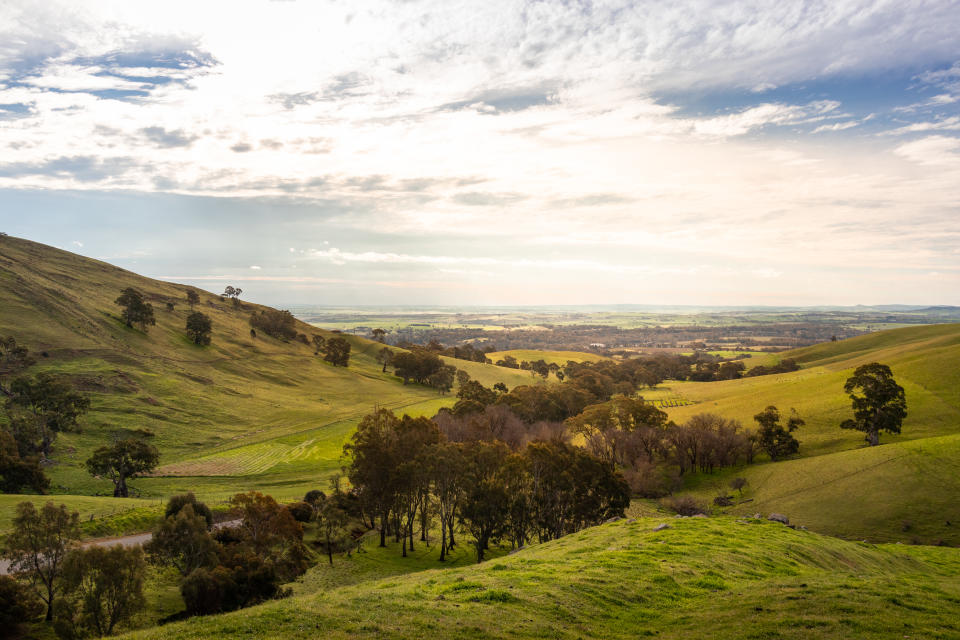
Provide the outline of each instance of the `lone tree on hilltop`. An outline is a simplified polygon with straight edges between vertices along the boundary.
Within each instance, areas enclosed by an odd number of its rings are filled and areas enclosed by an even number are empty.
[[[188,289],[186,293],[186,298],[188,305],[192,308],[200,302],[200,297],[198,293],[192,289]]]
[[[17,505],[11,533],[6,536],[4,556],[11,560],[11,571],[20,579],[28,583],[46,605],[46,621],[53,621],[55,597],[60,589],[64,558],[73,542],[80,538],[79,517],[78,512],[68,513],[65,505],[56,506],[50,501],[38,512],[31,502],[22,502]]]
[[[132,328],[135,323],[145,332],[148,325],[155,325],[156,323],[152,305],[144,301],[143,295],[135,289],[131,288],[125,288],[115,302],[123,308],[121,316],[127,326]]]
[[[106,477],[110,478],[114,484],[114,497],[129,497],[129,491],[126,481],[155,469],[159,461],[159,452],[155,447],[134,438],[128,438],[118,441],[114,445],[99,447],[86,462],[87,469],[91,475]]]
[[[383,344],[386,334],[389,332],[381,328],[374,328],[371,332],[373,339]]]
[[[186,329],[188,336],[192,339],[195,344],[204,346],[210,344],[211,340],[212,323],[210,317],[200,312],[193,312],[188,317],[186,321]]]
[[[905,394],[904,389],[896,383],[889,366],[874,362],[858,367],[844,385],[844,391],[851,397],[854,418],[845,420],[841,424],[841,428],[858,430],[865,434],[865,440],[872,446],[878,446],[880,431],[900,434],[902,422],[907,417]]]
[[[228,298],[232,300],[234,307],[239,306],[239,297],[242,293],[242,288],[235,288],[231,286],[227,286],[223,294],[222,295],[224,298]]]

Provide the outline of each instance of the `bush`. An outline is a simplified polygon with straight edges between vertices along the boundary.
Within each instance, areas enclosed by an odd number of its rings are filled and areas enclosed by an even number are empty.
[[[35,594],[25,586],[9,576],[0,575],[0,636],[7,638],[16,638],[25,637],[25,630],[22,625],[39,617],[44,611],[44,605]]]
[[[297,522],[306,523],[311,521],[314,516],[314,510],[312,505],[307,502],[302,501],[286,505],[286,508]]]
[[[188,504],[192,506],[194,514],[202,517],[206,520],[208,529],[213,525],[213,515],[211,510],[205,503],[198,501],[192,491],[185,494],[176,495],[170,498],[166,508],[164,518],[175,516]]]
[[[223,558],[225,563],[212,569],[200,568],[194,570],[182,581],[180,589],[187,611],[191,615],[205,615],[234,610],[259,603],[282,594],[278,585],[279,579],[273,567],[251,552],[238,551]]]
[[[662,504],[676,513],[685,516],[690,516],[707,513],[705,507],[697,500],[693,496],[685,495],[683,496],[674,496],[663,500]]]
[[[315,505],[326,500],[326,496],[324,492],[320,490],[311,490],[306,493],[302,501],[311,505]]]
[[[721,495],[714,498],[712,503],[716,506],[724,507],[728,507],[733,505],[733,501],[732,496]]]

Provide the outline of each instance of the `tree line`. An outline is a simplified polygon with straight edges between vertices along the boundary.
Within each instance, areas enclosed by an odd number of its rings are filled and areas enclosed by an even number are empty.
[[[499,439],[450,441],[435,421],[423,417],[397,416],[387,409],[379,409],[364,418],[343,450],[348,461],[344,470],[358,496],[365,523],[379,532],[381,546],[385,546],[387,537],[392,535],[405,556],[415,548],[417,532],[421,541],[426,541],[434,517],[440,524],[440,559],[457,544],[456,530],[461,529],[469,533],[479,563],[491,545],[507,539],[513,546],[522,546],[532,539],[546,541],[623,514],[630,499],[629,487],[613,465],[559,439],[531,442],[515,450]]]

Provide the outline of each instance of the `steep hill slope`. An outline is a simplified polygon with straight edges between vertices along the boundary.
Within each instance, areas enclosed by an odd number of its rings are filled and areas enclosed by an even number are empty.
[[[197,619],[131,634],[131,638],[283,637],[288,638],[545,638],[634,638],[641,636],[672,638],[819,638],[960,637],[960,551],[947,549],[863,545],[793,530],[764,520],[694,519],[643,519],[603,525],[473,567],[428,571],[364,583],[268,604],[230,614]],[[671,528],[654,532],[654,526],[665,521]]]
[[[82,464],[93,448],[134,429],[151,429],[162,454],[159,476],[134,482],[145,494],[160,495],[190,489],[214,498],[256,486],[281,495],[301,495],[304,487],[324,483],[326,475],[336,467],[342,443],[362,415],[379,405],[406,412],[431,414],[452,400],[417,385],[405,386],[374,361],[381,344],[347,335],[354,351],[348,368],[334,367],[313,354],[313,348],[297,341],[285,342],[262,335],[251,337],[248,319],[260,306],[244,302],[240,307],[202,290],[197,308],[212,317],[214,338],[210,347],[195,347],[184,334],[187,286],[149,279],[105,263],[18,238],[0,236],[0,335],[13,335],[36,354],[46,353],[33,368],[68,376],[92,397],[92,409],[83,420],[83,434],[61,434],[50,470],[56,493],[107,493],[110,483],[89,478]],[[126,286],[140,289],[154,306],[157,323],[145,333],[123,326],[115,300]],[[481,364],[469,367],[477,377],[502,380],[511,386],[531,381],[529,374]],[[298,322],[299,332],[329,337],[331,333]]]

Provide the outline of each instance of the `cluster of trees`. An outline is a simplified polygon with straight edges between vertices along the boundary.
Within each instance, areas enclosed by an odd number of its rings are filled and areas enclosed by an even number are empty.
[[[785,358],[775,365],[769,366],[759,365],[748,370],[745,374],[748,377],[785,373],[796,371],[800,369],[800,367],[793,358]]]
[[[396,353],[390,352],[389,361],[394,368],[394,374],[403,379],[405,385],[412,381],[430,386],[437,389],[443,393],[449,392],[453,386],[457,369],[450,365],[446,365],[436,352],[431,349],[413,346],[410,350]],[[384,359],[384,368],[388,360]]]
[[[414,536],[419,527],[421,541],[426,539],[432,515],[440,522],[441,560],[455,544],[458,525],[471,534],[479,563],[490,545],[507,538],[517,547],[534,538],[545,541],[622,514],[630,499],[629,488],[620,473],[610,464],[560,440],[529,443],[517,452],[498,439],[449,441],[436,422],[426,418],[396,417],[390,410],[379,409],[362,420],[350,442],[343,449],[349,462],[345,470],[356,492],[365,521],[379,529],[381,547],[391,533],[402,546],[403,555],[414,548]]]
[[[0,428],[0,491],[11,493],[29,491],[45,493],[50,483],[43,471],[42,462],[49,459],[56,437],[60,432],[80,430],[79,419],[88,411],[90,403],[88,398],[75,390],[67,381],[44,372],[31,376],[22,372],[36,362],[26,347],[18,344],[13,336],[0,338],[0,394],[5,395],[4,408],[7,424]]]
[[[256,311],[251,315],[249,323],[252,328],[260,331],[272,337],[283,340],[294,340],[297,336],[295,317],[287,310],[277,310],[268,308]]]
[[[280,585],[303,573],[307,567],[302,527],[289,509],[278,503],[272,497],[256,492],[236,494],[230,502],[239,516],[239,522],[232,526],[212,527],[212,515],[208,507],[189,494],[173,497],[168,504],[164,519],[155,530],[146,550],[151,561],[160,565],[173,567],[181,574],[180,590],[189,615],[202,615],[238,609],[283,595]]]
[[[344,337],[336,336],[326,339],[320,335],[314,333],[312,340],[315,355],[323,354],[323,359],[335,366],[340,366],[347,367],[349,363],[351,348],[351,344]]]
[[[142,293],[131,286],[122,291],[115,303],[121,306],[121,317],[127,326],[132,328],[136,324],[142,331],[147,332],[147,326],[156,325],[152,303],[146,302]],[[185,329],[188,336],[195,344],[202,346],[209,345],[211,341],[212,323],[210,317],[201,312],[193,311],[187,316]],[[191,289],[186,292],[186,299],[191,309],[200,301],[199,294]],[[175,303],[167,302],[167,310],[172,311]],[[236,290],[238,296],[240,289]]]
[[[0,619],[12,613],[16,618],[2,631],[16,638],[18,626],[35,618],[45,610],[45,620],[52,623],[59,637],[67,639],[110,635],[120,625],[129,620],[145,606],[143,589],[147,565],[140,547],[79,547],[80,530],[78,512],[70,513],[64,505],[56,506],[50,501],[38,511],[30,501],[18,504],[11,531],[6,537],[3,555],[11,561],[12,578],[0,577]]]

